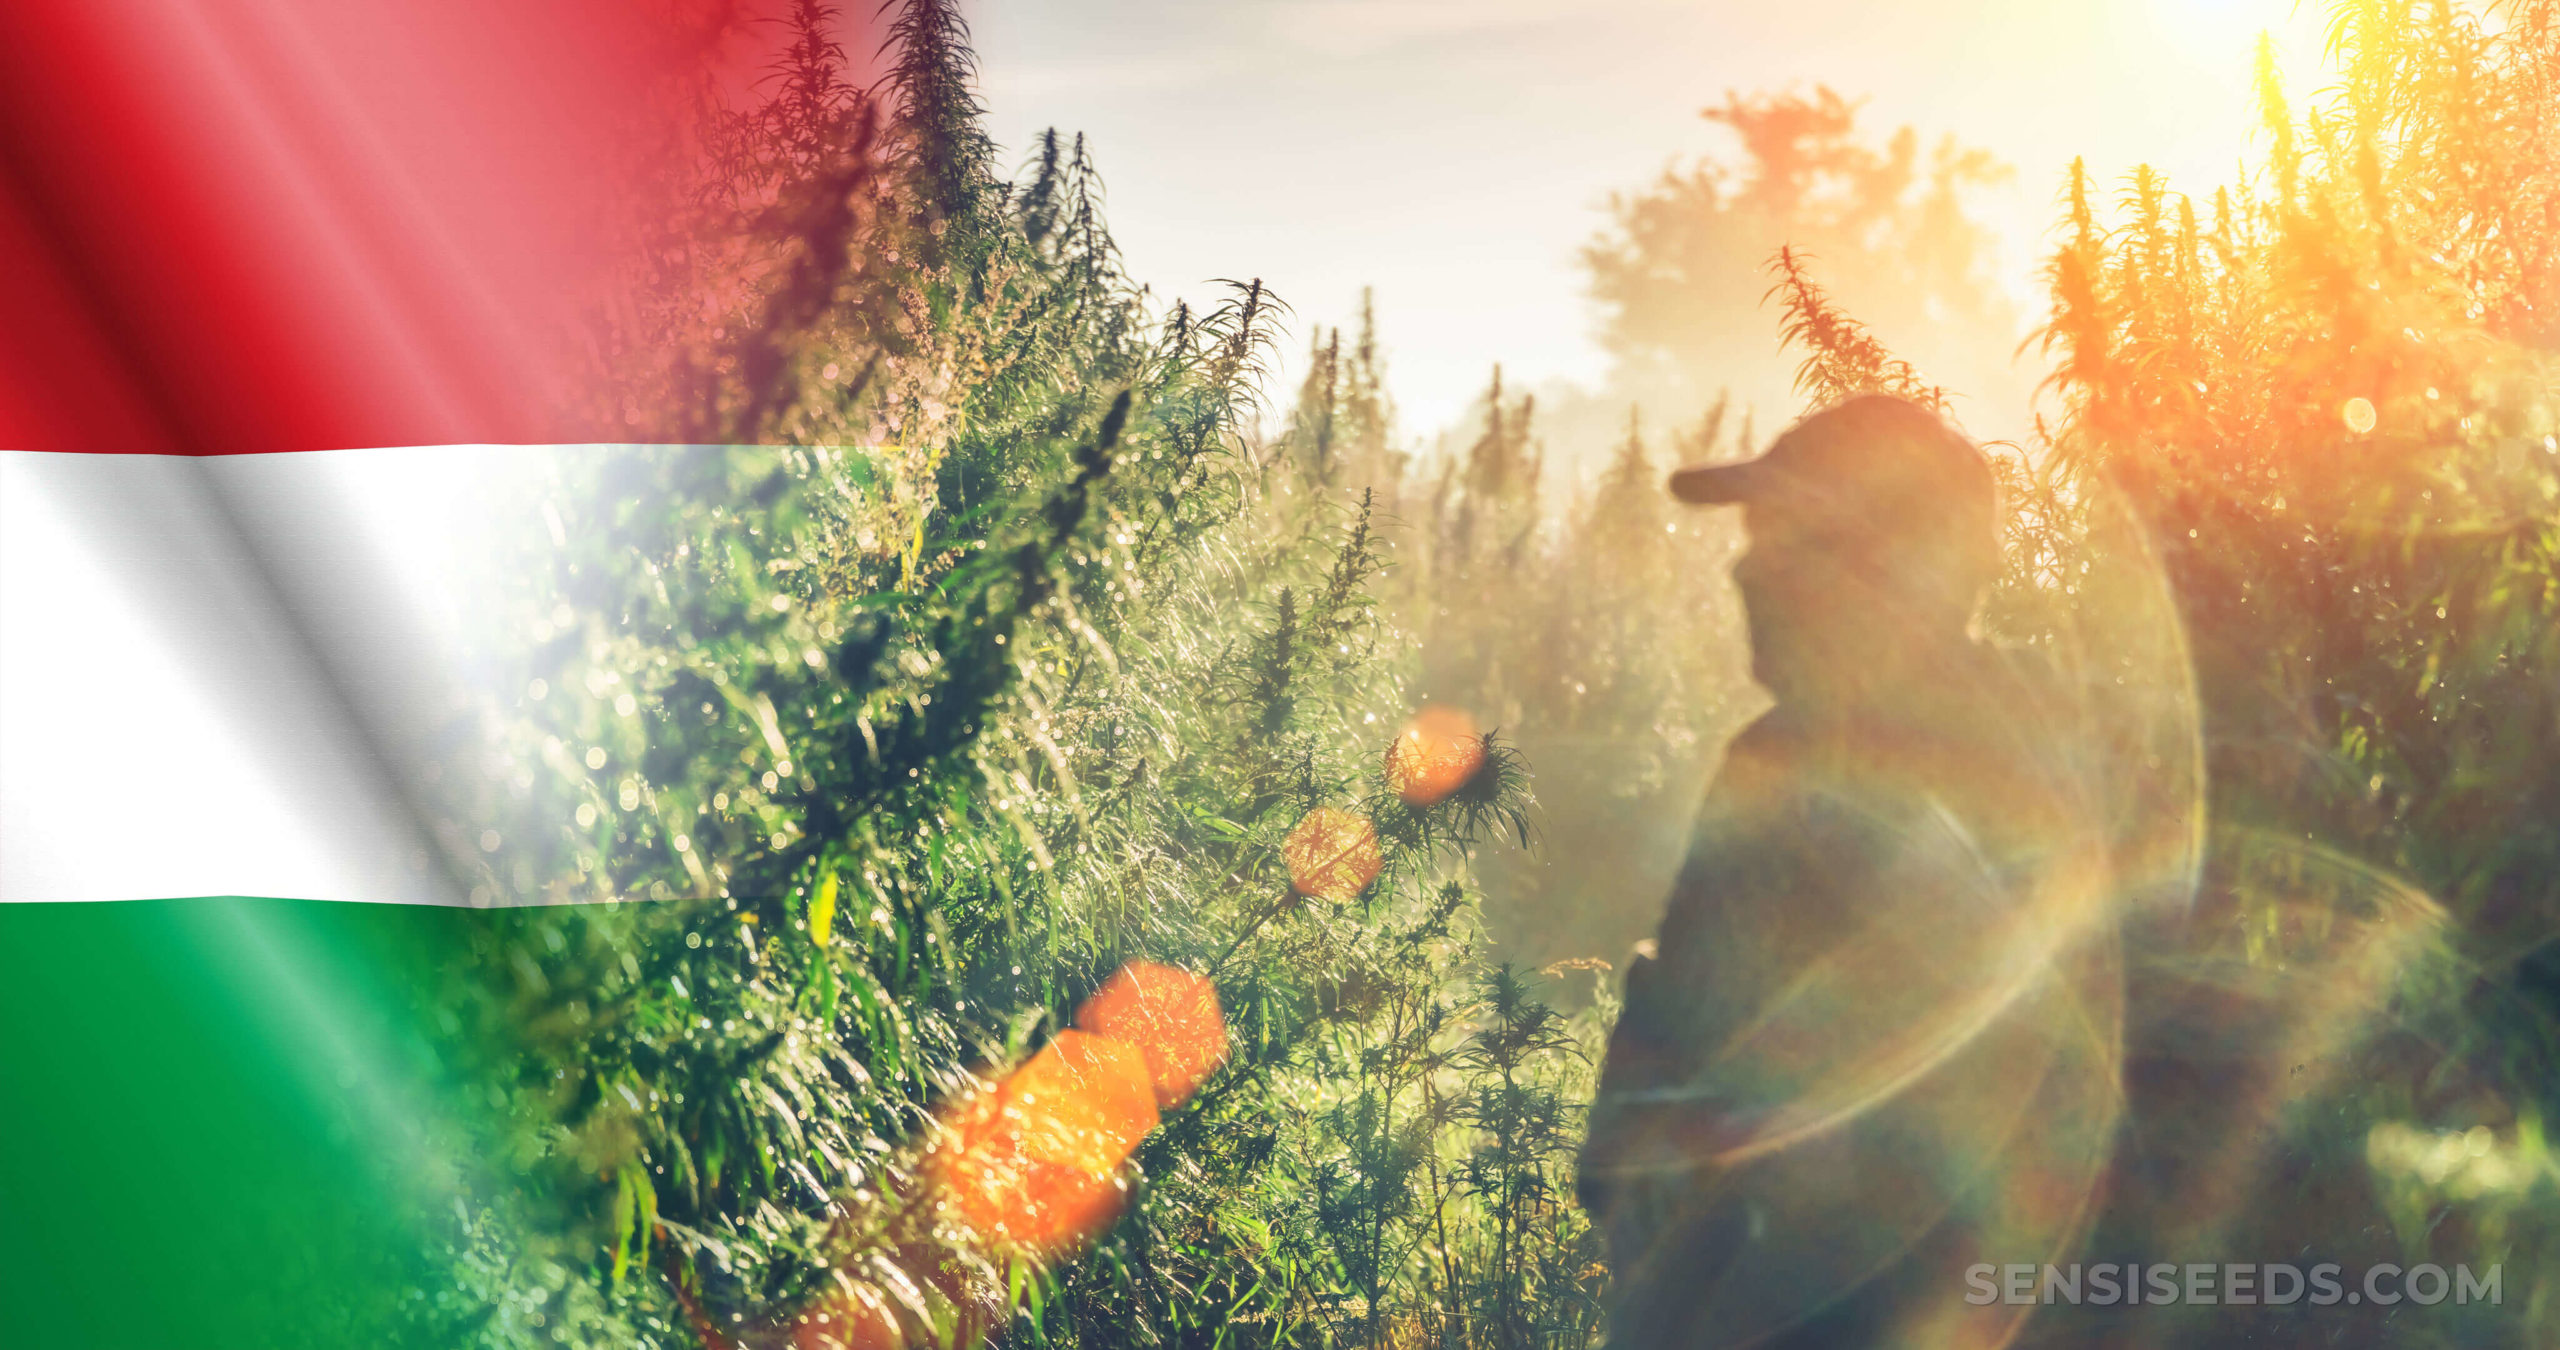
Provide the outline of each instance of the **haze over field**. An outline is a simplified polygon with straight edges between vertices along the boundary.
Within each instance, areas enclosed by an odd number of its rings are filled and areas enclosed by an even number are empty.
[[[2251,76],[2256,33],[2272,31],[2289,85],[2316,86],[2321,22],[2287,0],[1932,0],[1816,0],[1780,7],[1622,0],[1560,5],[1514,0],[1292,0],[1208,6],[1153,0],[1069,5],[985,4],[972,9],[991,127],[1011,160],[1047,125],[1090,135],[1133,272],[1167,293],[1207,297],[1209,277],[1263,275],[1298,312],[1295,332],[1350,319],[1362,285],[1373,285],[1404,431],[1429,434],[1455,421],[1500,360],[1517,386],[1565,378],[1593,385],[1607,373],[1576,252],[1605,223],[1608,194],[1643,187],[1671,160],[1738,156],[1735,137],[1697,115],[1727,93],[1832,87],[1863,103],[1860,132],[1875,143],[1907,123],[1928,143],[1949,132],[2013,165],[2016,176],[1973,197],[1973,213],[1998,234],[1997,278],[2024,323],[2039,312],[2034,281],[2064,170],[2080,154],[2108,191],[2139,161],[2196,190],[2230,179],[2255,124]],[[1977,398],[1967,420],[1990,435],[2017,431],[2024,418]],[[1928,370],[1927,334],[1884,334]],[[1773,315],[1767,332],[1768,370],[1779,369]],[[1290,343],[1280,389],[1304,359]]]

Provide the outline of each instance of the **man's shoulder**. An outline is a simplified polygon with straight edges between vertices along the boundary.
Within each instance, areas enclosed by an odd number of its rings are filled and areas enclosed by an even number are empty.
[[[1770,708],[1745,726],[1728,744],[1714,778],[1710,796],[1730,793],[1749,796],[1782,791],[1795,783],[1804,773],[1810,740],[1802,718],[1792,708],[1782,705]]]

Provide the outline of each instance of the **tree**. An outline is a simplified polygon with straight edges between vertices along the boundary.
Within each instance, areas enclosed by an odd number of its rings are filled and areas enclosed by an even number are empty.
[[[1745,153],[1739,167],[1711,160],[1667,169],[1649,189],[1612,196],[1613,227],[1582,250],[1602,317],[1601,340],[1613,359],[1610,392],[1616,404],[1639,403],[1675,421],[1702,410],[1719,389],[1775,421],[1794,404],[1765,337],[1763,265],[1783,247],[1812,260],[1849,310],[1992,417],[2018,388],[2009,355],[2017,337],[2015,317],[1989,272],[1989,236],[1965,211],[1967,193],[2007,178],[2008,169],[1947,137],[1923,156],[1917,133],[1905,126],[1879,149],[1859,136],[1857,105],[1825,86],[1812,93],[1733,94],[1701,115],[1735,133]]]

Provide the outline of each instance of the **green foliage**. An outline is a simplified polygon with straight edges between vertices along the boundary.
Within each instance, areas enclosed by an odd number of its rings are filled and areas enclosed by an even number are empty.
[[[1301,472],[1317,487],[1331,487],[1347,479],[1359,481],[1393,506],[1399,499],[1405,456],[1391,446],[1394,413],[1386,385],[1371,296],[1364,290],[1358,335],[1346,351],[1341,330],[1316,328],[1310,341],[1308,371],[1293,409],[1282,449],[1299,461]]]
[[[1737,606],[1721,578],[1739,540],[1731,522],[1676,508],[1660,487],[1672,463],[1747,453],[1749,426],[1731,427],[1724,399],[1671,437],[1671,454],[1659,456],[1632,410],[1594,480],[1557,490],[1532,398],[1508,396],[1497,369],[1482,405],[1483,423],[1462,457],[1444,459],[1432,490],[1414,503],[1413,562],[1396,581],[1396,596],[1421,640],[1420,697],[1456,705],[1507,734],[1547,784],[1530,816],[1538,847],[1496,849],[1481,858],[1489,932],[1505,956],[1527,965],[1596,958],[1613,963],[1653,929],[1713,752],[1752,709]]]
[[[2216,816],[2230,824],[2310,837],[2418,880],[2501,966],[2549,942],[2560,893],[2560,841],[2539,823],[2552,819],[2560,592],[2560,465],[2551,307],[2560,267],[2546,240],[2560,197],[2560,115],[2546,73],[2554,52],[2549,6],[2519,5],[2496,28],[2452,6],[2374,3],[2335,8],[2340,93],[2295,121],[2267,64],[2261,70],[2272,147],[2267,177],[2218,192],[2207,212],[2144,169],[2126,186],[2121,223],[2101,224],[2084,177],[2074,173],[2069,242],[2055,260],[2057,383],[2068,403],[2052,445],[2069,472],[2114,484],[2149,521],[2186,613],[2209,722]]]
[[[1949,398],[1944,388],[1926,384],[1909,362],[1893,355],[1862,323],[1840,310],[1810,273],[1806,260],[1791,246],[1782,246],[1769,266],[1776,279],[1764,299],[1779,301],[1781,342],[1805,352],[1796,376],[1795,391],[1816,408],[1870,393],[1890,394],[1945,415]]]
[[[435,1342],[657,1344],[772,1336],[828,1291],[868,1282],[956,1336],[971,1315],[917,1266],[974,1259],[967,1281],[1008,1290],[1016,1335],[1039,1344],[1409,1338],[1425,1321],[1469,1341],[1474,1229],[1512,1233],[1486,1259],[1523,1260],[1509,1192],[1464,1192],[1453,1168],[1481,1125],[1451,1108],[1488,1069],[1458,1055],[1473,946],[1464,856],[1497,832],[1519,837],[1525,781],[1507,746],[1452,800],[1412,808],[1384,780],[1384,750],[1406,714],[1413,645],[1377,602],[1384,551],[1372,506],[1320,490],[1335,455],[1260,456],[1247,435],[1281,305],[1255,282],[1208,312],[1150,317],[1118,266],[1083,145],[1045,138],[1019,188],[993,180],[969,87],[965,31],[945,4],[904,7],[885,89],[847,89],[823,7],[802,5],[769,102],[713,119],[720,157],[694,289],[729,301],[709,315],[658,314],[699,363],[634,375],[628,398],[768,446],[598,450],[548,485],[541,510],[555,547],[518,561],[516,700],[486,710],[441,785],[481,900],[570,902],[502,912],[450,978],[453,1055],[493,1114]],[[1191,967],[1217,983],[1233,1033],[1232,1062],[1143,1149],[1130,1217],[1079,1265],[1006,1271],[955,1247],[919,1256],[904,1215],[936,1106],[1038,1044],[1121,962],[1140,957]],[[1342,805],[1374,822],[1384,870],[1347,904],[1299,895],[1279,846],[1310,808]],[[1343,357],[1334,394],[1343,456],[1383,462],[1387,412],[1373,334]]]
[[[1538,1081],[1539,1070],[1556,1055],[1580,1053],[1558,1012],[1538,1000],[1507,963],[1484,976],[1478,998],[1479,1027],[1461,1053],[1460,1064],[1477,1071],[1477,1084],[1461,1106],[1462,1117],[1479,1131],[1480,1141],[1458,1169],[1459,1185],[1482,1201],[1493,1215],[1492,1250],[1474,1291],[1479,1321],[1490,1325],[1492,1344],[1513,1347],[1583,1344],[1598,1330],[1596,1277],[1600,1245],[1594,1232],[1569,1218],[1572,1207],[1561,1168],[1582,1141],[1578,1120],[1587,1084],[1569,1100],[1553,1081]]]

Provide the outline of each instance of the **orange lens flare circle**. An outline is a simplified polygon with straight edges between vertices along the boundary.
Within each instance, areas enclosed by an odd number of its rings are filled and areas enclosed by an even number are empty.
[[[1466,710],[1433,704],[1417,711],[1387,749],[1385,770],[1389,782],[1408,806],[1425,807],[1439,803],[1464,787],[1484,770],[1486,759],[1482,733]]]
[[[945,1103],[939,1113],[942,1131],[917,1168],[924,1213],[938,1216],[931,1239],[912,1234],[889,1257],[897,1277],[927,1288],[959,1313],[961,1323],[925,1337],[932,1344],[972,1346],[1006,1313],[1002,1294],[969,1286],[952,1254],[1023,1257],[1045,1266],[1069,1257],[1107,1231],[1126,1207],[1128,1161],[1165,1112],[1187,1100],[1226,1059],[1229,1036],[1213,982],[1175,967],[1140,960],[1123,965],[1081,1005],[1071,1026],[992,1085]],[[874,1280],[847,1265],[848,1281],[777,1330],[794,1350],[902,1350],[918,1333],[912,1304],[903,1315]]]
[[[1159,1120],[1156,1091],[1146,1055],[1135,1045],[1084,1031],[1066,1029],[995,1088],[962,1102],[945,1120],[951,1135],[930,1166],[943,1203],[975,1231],[1050,1258],[1065,1253],[1101,1234],[1117,1217],[1126,1192],[1120,1167]]]
[[[1227,1030],[1214,986],[1199,974],[1142,960],[1125,965],[1078,1009],[1074,1024],[1083,1031],[1137,1047],[1144,1056],[1159,1112],[1180,1106],[1223,1063],[1228,1051]]]
[[[1294,891],[1298,894],[1339,904],[1352,900],[1376,878],[1383,866],[1375,830],[1364,816],[1326,805],[1309,811],[1293,828],[1283,843],[1283,855]]]
[[[1215,986],[1200,975],[1155,962],[1133,962],[1123,966],[1078,1009],[1075,1027],[1063,1031],[995,1086],[954,1103],[944,1114],[945,1137],[924,1168],[940,1206],[977,1233],[1052,1261],[1099,1236],[1119,1216],[1126,1194],[1123,1166],[1166,1111],[1186,1101],[1223,1062],[1228,1050],[1227,1031]]]

